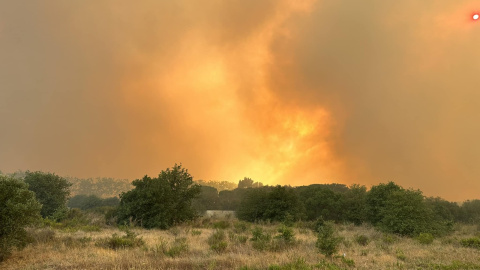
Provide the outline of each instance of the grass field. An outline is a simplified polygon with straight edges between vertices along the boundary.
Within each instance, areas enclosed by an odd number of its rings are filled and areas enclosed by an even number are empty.
[[[384,234],[369,226],[336,225],[336,230],[342,239],[337,253],[331,259],[321,255],[315,245],[317,239],[315,233],[304,224],[296,224],[293,229],[295,234],[294,241],[286,241],[277,237],[280,224],[265,224],[257,225],[240,222],[234,218],[222,220],[198,220],[193,224],[172,228],[167,231],[156,230],[130,229],[138,236],[123,237],[126,232],[115,227],[96,228],[90,227],[80,230],[64,230],[47,228],[31,229],[35,242],[23,250],[14,252],[10,258],[0,264],[0,269],[168,269],[334,269],[480,269],[480,249],[463,247],[460,243],[462,239],[478,237],[479,233],[478,226],[457,225],[455,232],[448,236],[435,239],[429,244],[423,244],[417,239]],[[256,226],[260,227],[269,238],[262,242],[252,240],[252,231]],[[111,238],[114,233],[117,237]],[[124,247],[130,245],[134,247]]]

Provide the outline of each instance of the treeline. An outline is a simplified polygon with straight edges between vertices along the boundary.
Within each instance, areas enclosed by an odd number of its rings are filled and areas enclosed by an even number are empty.
[[[373,186],[369,191],[365,186],[357,185],[347,186],[340,184],[318,184],[297,187],[281,186],[267,186],[256,188],[238,188],[234,190],[217,192],[215,188],[202,186],[200,196],[193,201],[193,206],[200,212],[206,210],[235,210],[239,219],[252,222],[259,221],[278,221],[282,222],[288,220],[296,221],[300,220],[313,221],[320,219],[338,222],[347,222],[356,224],[369,223],[385,231],[405,235],[414,235],[424,232],[428,232],[437,235],[448,233],[455,222],[472,223],[480,222],[480,200],[467,201],[460,205],[440,198],[426,197],[418,190],[405,189],[397,184],[392,182]]]

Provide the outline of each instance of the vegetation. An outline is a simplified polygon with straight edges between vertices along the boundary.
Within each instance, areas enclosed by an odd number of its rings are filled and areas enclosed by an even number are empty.
[[[51,173],[38,172],[31,172],[27,171],[24,180],[29,186],[28,188],[35,193],[35,197],[42,205],[41,213],[42,217],[48,217],[53,215],[56,211],[60,209],[65,208],[70,193],[69,189],[71,185],[66,179],[59,176]]]
[[[11,264],[0,263],[2,269],[42,268],[44,264],[56,268],[109,269],[155,269],[159,268],[172,269],[339,269],[365,268],[380,269],[479,269],[478,254],[480,247],[479,230],[480,200],[473,200],[458,204],[439,198],[426,198],[421,191],[403,188],[392,182],[374,186],[369,190],[361,185],[319,184],[298,187],[280,186],[265,186],[248,178],[240,180],[237,188],[214,187],[213,181],[196,184],[186,169],[177,165],[163,171],[155,178],[147,177],[133,181],[133,188],[122,193],[119,198],[105,196],[108,192],[102,191],[102,196],[94,194],[77,194],[67,202],[70,186],[66,179],[53,174],[38,172],[18,172],[10,176],[0,176],[0,261],[12,252]],[[197,217],[207,210],[235,210],[237,216],[220,219]],[[109,255],[90,260],[87,254],[94,254],[106,251]],[[36,258],[48,253],[49,263]],[[20,251],[14,249],[24,247],[29,241],[35,245]],[[68,267],[67,254],[76,260]]]
[[[114,207],[118,206],[120,201],[119,198],[115,197],[106,198],[104,199],[99,197],[95,195],[77,195],[71,198],[70,198],[67,204],[68,207],[73,208],[78,208],[84,210],[92,209],[102,207]]]
[[[318,229],[318,232],[316,246],[320,252],[321,253],[328,257],[330,257],[335,254],[338,250],[341,239],[342,238],[338,237],[334,227],[333,223],[329,222],[326,222],[325,224]]]
[[[132,221],[145,228],[154,228],[167,229],[172,226],[196,218],[196,211],[191,207],[191,202],[200,192],[200,186],[194,184],[191,176],[186,169],[182,168],[181,165],[176,165],[171,168],[161,172],[157,178],[153,178],[146,176],[142,179],[131,182],[136,187],[132,190],[121,194],[120,199],[121,199],[118,211],[118,224],[127,224]]]
[[[33,192],[29,191],[26,184],[18,180],[8,176],[0,175],[0,262],[10,255],[12,248],[16,247],[21,248],[25,247],[29,240],[25,227],[33,224],[40,220],[40,213],[41,205],[35,198]]]

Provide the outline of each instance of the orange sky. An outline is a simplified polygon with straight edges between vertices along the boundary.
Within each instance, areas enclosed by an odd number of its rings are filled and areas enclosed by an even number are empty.
[[[82,1],[61,1],[19,0],[0,2],[0,171],[11,172],[18,170],[40,170],[78,177],[104,176],[135,179],[147,174],[154,175],[175,163],[182,163],[196,179],[237,181],[246,176],[267,184],[358,183],[370,186],[379,182],[394,181],[403,186],[422,190],[427,195],[440,196],[450,200],[480,198],[480,144],[475,142],[480,135],[480,95],[478,89],[480,69],[480,23],[471,20],[471,14],[480,8],[480,0],[395,1],[375,0],[371,2],[298,0],[221,0],[193,1],[147,0],[134,3],[126,0]]]

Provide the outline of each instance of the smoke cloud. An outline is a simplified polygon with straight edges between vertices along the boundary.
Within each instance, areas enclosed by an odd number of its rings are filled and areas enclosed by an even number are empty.
[[[279,0],[179,1],[148,0],[134,3],[125,0],[85,1],[19,1],[0,2],[0,170],[7,171],[22,169],[51,171],[63,175],[83,177],[106,176],[135,179],[147,174],[155,175],[161,170],[181,162],[195,178],[237,181],[245,176],[267,184],[358,183],[369,185],[390,181],[452,200],[475,198],[480,187],[480,144],[475,143],[480,134],[478,78],[480,71],[480,24],[471,20],[470,14],[480,7],[480,2],[471,0],[403,1],[374,1],[358,3],[350,1]]]

